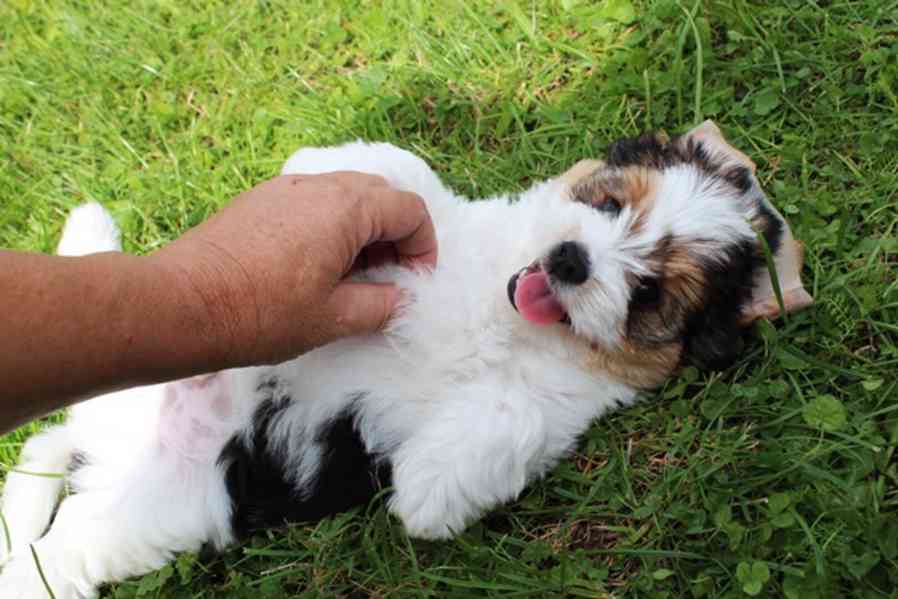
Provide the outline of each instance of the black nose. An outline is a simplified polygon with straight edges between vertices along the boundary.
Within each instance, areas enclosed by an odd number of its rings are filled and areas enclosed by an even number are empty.
[[[577,242],[566,241],[555,247],[548,256],[548,272],[559,281],[574,285],[579,285],[586,281],[589,275],[589,259],[585,249]]]

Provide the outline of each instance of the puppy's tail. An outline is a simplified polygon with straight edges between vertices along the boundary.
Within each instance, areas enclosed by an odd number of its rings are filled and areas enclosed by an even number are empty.
[[[61,240],[56,253],[65,256],[80,256],[93,253],[113,251],[121,251],[120,232],[110,214],[99,204],[94,201],[75,208],[70,214],[66,222]]]
[[[7,472],[0,507],[0,513],[4,517],[0,521],[0,564],[6,561],[11,552],[20,551],[41,537],[49,525],[63,488],[67,471],[72,463],[75,451],[69,431],[64,425],[50,428],[30,438],[23,448],[19,463],[15,468]]]

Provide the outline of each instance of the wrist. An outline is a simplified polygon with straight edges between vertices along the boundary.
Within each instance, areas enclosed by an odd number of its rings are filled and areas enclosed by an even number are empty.
[[[222,337],[203,307],[198,306],[184,274],[167,261],[148,256],[136,256],[118,253],[88,255],[81,259],[97,281],[107,281],[101,286],[108,312],[108,325],[119,349],[112,355],[114,370],[128,384],[143,384],[178,378],[222,368],[226,361],[222,351]]]
[[[257,340],[258,316],[246,273],[229,257],[222,257],[216,247],[189,248],[186,252],[177,247],[169,246],[155,253],[141,258],[146,264],[145,271],[149,285],[166,289],[163,304],[169,310],[166,319],[172,328],[172,344],[184,360],[202,371],[208,371],[248,365],[252,360]]]

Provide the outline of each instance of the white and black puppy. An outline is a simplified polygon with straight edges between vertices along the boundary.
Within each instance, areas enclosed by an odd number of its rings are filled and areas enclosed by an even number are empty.
[[[434,272],[413,272],[389,266],[365,273],[369,279],[398,281],[408,299],[383,334],[340,341],[278,366],[235,370],[102,396],[71,408],[67,422],[29,440],[22,453],[20,472],[9,472],[1,502],[12,548],[0,578],[0,596],[7,599],[47,597],[33,553],[57,599],[94,597],[100,584],[152,571],[181,551],[197,551],[204,543],[220,549],[257,529],[323,517],[369,501],[380,489],[390,488],[387,504],[412,536],[433,539],[453,536],[493,507],[513,499],[574,447],[578,435],[607,410],[633,402],[639,390],[657,386],[686,361],[719,368],[735,360],[742,326],[758,317],[779,313],[759,235],[774,253],[785,309],[797,309],[812,302],[800,282],[801,250],[783,219],[765,199],[748,158],[730,146],[710,121],[673,140],[651,135],[613,143],[604,162],[584,160],[559,178],[539,183],[513,201],[504,196],[472,203],[451,193],[421,159],[388,144],[353,143],[337,148],[300,150],[284,165],[284,174],[355,170],[381,175],[394,187],[416,192],[426,200],[437,230],[441,259]],[[59,251],[70,254],[118,249],[117,230],[108,215],[96,204],[79,207],[69,219]],[[32,476],[24,472],[66,472],[71,494],[59,503],[63,479]]]

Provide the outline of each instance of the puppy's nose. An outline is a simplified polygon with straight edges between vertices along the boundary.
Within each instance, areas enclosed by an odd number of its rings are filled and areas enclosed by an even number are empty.
[[[586,250],[578,243],[570,241],[560,243],[550,253],[548,259],[548,271],[553,277],[562,282],[574,285],[579,285],[586,281],[589,275],[590,263]]]

